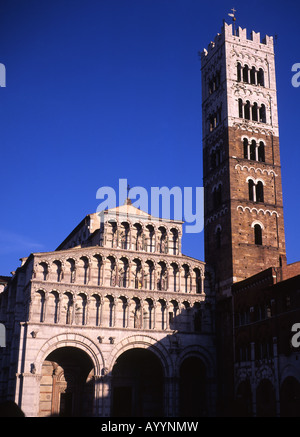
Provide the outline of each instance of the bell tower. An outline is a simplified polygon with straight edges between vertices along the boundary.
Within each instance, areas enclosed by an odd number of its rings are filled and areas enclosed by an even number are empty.
[[[260,33],[253,32],[247,38],[247,30],[240,27],[235,31],[232,26],[224,22],[222,30],[201,54],[202,88],[203,156],[203,178],[205,197],[204,215],[205,225],[205,261],[214,268],[219,292],[224,295],[229,295],[232,283],[242,280],[270,267],[278,267],[286,262],[280,158],[274,50],[273,38],[268,36],[261,40]]]

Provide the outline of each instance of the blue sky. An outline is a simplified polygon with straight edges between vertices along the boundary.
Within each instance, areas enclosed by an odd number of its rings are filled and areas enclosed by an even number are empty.
[[[238,26],[270,35],[277,34],[276,57],[280,134],[286,237],[288,262],[300,261],[299,250],[300,236],[298,223],[300,214],[298,177],[300,157],[298,133],[300,116],[300,89],[291,86],[292,65],[300,61],[299,2],[251,1],[251,5],[243,1],[151,0],[0,0],[0,62],[6,66],[6,88],[0,88],[0,138],[1,162],[0,181],[1,203],[0,228],[0,274],[7,275],[20,265],[19,259],[33,252],[54,250],[86,214],[95,212],[99,203],[96,197],[97,188],[104,186],[118,187],[119,178],[127,178],[130,186],[141,186],[149,190],[153,186],[202,187],[201,76],[198,55],[221,29],[223,18],[230,22],[228,14],[233,6],[237,11]],[[183,235],[183,253],[204,260],[203,233]]]

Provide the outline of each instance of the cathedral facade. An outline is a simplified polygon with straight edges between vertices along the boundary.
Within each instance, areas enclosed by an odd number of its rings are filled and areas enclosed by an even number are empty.
[[[204,263],[181,254],[182,222],[157,220],[128,203],[105,213],[102,221],[96,213],[87,216],[54,252],[32,254],[25,259],[1,298],[1,310],[7,331],[7,347],[2,349],[1,364],[1,397],[16,401],[26,416],[153,416],[204,415],[213,414],[216,395],[214,325],[214,299],[212,277]]]

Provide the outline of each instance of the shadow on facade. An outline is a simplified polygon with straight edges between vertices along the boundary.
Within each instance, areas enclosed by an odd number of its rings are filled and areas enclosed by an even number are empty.
[[[148,347],[144,344],[136,344],[121,353],[117,358],[110,372],[102,368],[102,375],[96,375],[92,360],[86,352],[75,347],[66,346],[60,347],[49,354],[43,363],[40,384],[39,415],[45,417],[180,417],[201,417],[211,415],[210,408],[211,402],[208,398],[214,390],[210,390],[208,379],[212,383],[212,369],[207,365],[210,360],[205,355],[207,344],[202,348],[202,356],[200,352],[203,339],[207,342],[206,336],[202,329],[201,310],[193,315],[192,321],[186,310],[182,312],[172,320],[172,325],[190,326],[189,330],[171,333],[155,344]],[[144,331],[137,330],[137,334],[147,336]],[[189,352],[184,353],[185,346]],[[161,352],[165,350],[165,357]]]
[[[10,417],[25,417],[24,413],[23,412],[18,406],[15,402],[11,401],[5,401],[7,402],[0,403],[0,416],[1,418]]]

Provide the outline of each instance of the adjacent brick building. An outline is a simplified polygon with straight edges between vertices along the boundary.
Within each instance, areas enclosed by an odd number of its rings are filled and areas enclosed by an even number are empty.
[[[300,321],[300,289],[299,285],[300,263],[287,266],[286,259],[279,141],[274,51],[273,38],[266,36],[262,40],[259,33],[252,32],[248,39],[246,29],[238,28],[236,32],[231,24],[224,23],[222,31],[201,55],[202,75],[202,104],[204,181],[205,193],[205,262],[214,269],[217,301],[216,315],[218,379],[218,410],[220,415],[277,416],[300,415],[300,373],[299,352],[291,347],[292,325]]]

